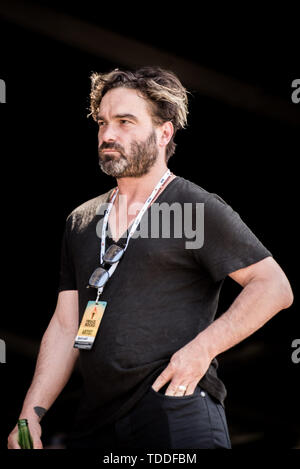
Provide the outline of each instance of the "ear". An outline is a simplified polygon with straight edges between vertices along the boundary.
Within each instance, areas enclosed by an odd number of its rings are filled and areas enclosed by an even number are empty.
[[[158,128],[158,142],[159,146],[163,147],[167,146],[167,145],[171,139],[174,133],[174,129],[173,125],[171,121],[168,121],[164,123]]]

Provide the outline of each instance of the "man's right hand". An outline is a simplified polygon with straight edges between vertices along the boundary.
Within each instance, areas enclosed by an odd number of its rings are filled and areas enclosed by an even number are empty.
[[[41,419],[34,409],[36,407],[40,407],[44,410],[49,409],[68,381],[73,370],[79,355],[79,350],[73,348],[74,340],[77,334],[79,317],[78,304],[78,290],[67,290],[59,293],[56,309],[43,336],[38,357],[34,375],[31,385],[26,395],[19,418],[24,418],[28,420],[29,428],[33,441],[34,449],[43,449],[41,438],[42,430],[40,425]],[[17,424],[8,437],[8,449],[20,449],[18,442],[18,427]]]
[[[23,417],[23,416],[19,418],[27,418],[29,427],[29,430],[33,441],[33,445],[34,449],[43,449],[43,445],[41,439],[42,430],[39,421],[39,419],[35,417],[29,418],[31,417]],[[8,437],[8,446],[7,444],[8,449],[21,449],[18,443],[18,425],[16,425]]]

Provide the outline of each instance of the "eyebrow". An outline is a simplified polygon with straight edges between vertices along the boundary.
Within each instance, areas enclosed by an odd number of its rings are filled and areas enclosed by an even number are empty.
[[[113,116],[114,119],[121,119],[128,118],[133,120],[137,122],[138,120],[138,118],[134,115],[129,113],[126,113],[122,114],[118,114]],[[97,121],[102,121],[106,122],[106,120],[103,116],[99,115],[97,117]]]

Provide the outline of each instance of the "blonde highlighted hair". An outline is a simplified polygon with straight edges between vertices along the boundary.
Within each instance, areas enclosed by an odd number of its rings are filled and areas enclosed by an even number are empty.
[[[177,130],[185,128],[187,123],[188,107],[188,102],[187,91],[173,72],[157,67],[145,67],[132,71],[123,70],[116,69],[106,74],[94,73],[91,76],[90,111],[89,116],[92,115],[93,119],[97,120],[100,104],[103,97],[110,89],[120,87],[135,89],[146,99],[150,106],[150,111],[154,125],[158,126],[168,121],[172,122],[174,129],[174,133],[166,148],[166,163],[174,153],[176,145],[174,139]]]

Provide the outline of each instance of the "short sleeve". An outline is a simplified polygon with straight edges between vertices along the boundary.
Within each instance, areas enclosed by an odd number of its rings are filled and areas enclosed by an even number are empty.
[[[60,266],[59,283],[58,292],[66,290],[77,290],[76,279],[74,265],[72,258],[70,241],[71,233],[71,219],[69,215],[66,222],[65,229],[63,235],[61,247],[61,257]]]
[[[235,211],[220,197],[216,194],[212,194],[205,203],[204,208],[204,242],[202,247],[193,251],[197,260],[210,274],[214,281],[219,281],[225,278],[229,274],[235,271],[248,266],[272,255],[269,250],[265,247]]]

